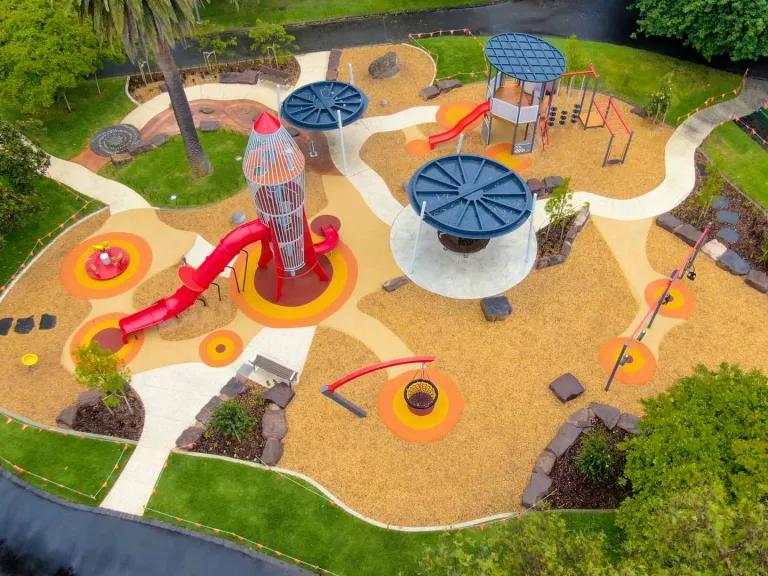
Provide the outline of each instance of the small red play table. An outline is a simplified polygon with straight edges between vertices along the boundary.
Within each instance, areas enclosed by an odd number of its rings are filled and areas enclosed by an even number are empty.
[[[98,250],[93,252],[87,260],[85,265],[87,274],[92,278],[96,280],[107,280],[115,278],[124,272],[130,263],[130,258],[127,252],[122,248],[113,245],[103,252]],[[106,265],[101,258],[101,254],[107,254],[111,261]]]

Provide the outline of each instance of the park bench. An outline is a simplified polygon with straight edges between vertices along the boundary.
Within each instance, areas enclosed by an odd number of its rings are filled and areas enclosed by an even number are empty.
[[[266,66],[258,66],[258,72],[259,78],[263,81],[269,81],[273,83],[286,86],[290,83],[291,75],[285,72]]]
[[[254,369],[258,370],[260,369],[276,377],[281,381],[285,381],[292,386],[296,381],[298,377],[298,373],[295,371],[261,355],[257,355],[255,359],[252,362]]]

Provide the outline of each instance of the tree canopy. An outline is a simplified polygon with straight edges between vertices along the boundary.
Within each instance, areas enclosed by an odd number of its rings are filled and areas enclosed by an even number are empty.
[[[716,55],[728,55],[733,60],[755,59],[768,55],[768,0],[635,0],[633,7],[639,12],[638,24],[639,31],[649,36],[663,36],[681,39],[685,44],[693,47],[709,60]]]

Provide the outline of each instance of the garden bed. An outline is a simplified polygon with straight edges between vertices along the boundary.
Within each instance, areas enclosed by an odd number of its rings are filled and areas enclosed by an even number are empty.
[[[131,410],[122,399],[115,407],[110,409],[101,401],[82,405],[78,408],[76,417],[72,428],[73,430],[138,441],[142,433],[144,422],[144,407],[139,396],[131,387],[126,389],[126,394]]]
[[[538,252],[540,258],[556,255],[560,254],[567,237],[568,230],[575,220],[579,212],[576,212],[564,222],[562,226],[549,224],[545,227],[537,231]]]

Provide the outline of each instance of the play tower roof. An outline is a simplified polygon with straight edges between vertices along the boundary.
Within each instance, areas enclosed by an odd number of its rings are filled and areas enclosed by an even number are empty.
[[[505,33],[492,37],[485,46],[485,55],[492,66],[510,77],[527,82],[543,83],[553,81],[561,77],[566,69],[566,61],[560,50],[545,40],[531,35],[519,33]]]

